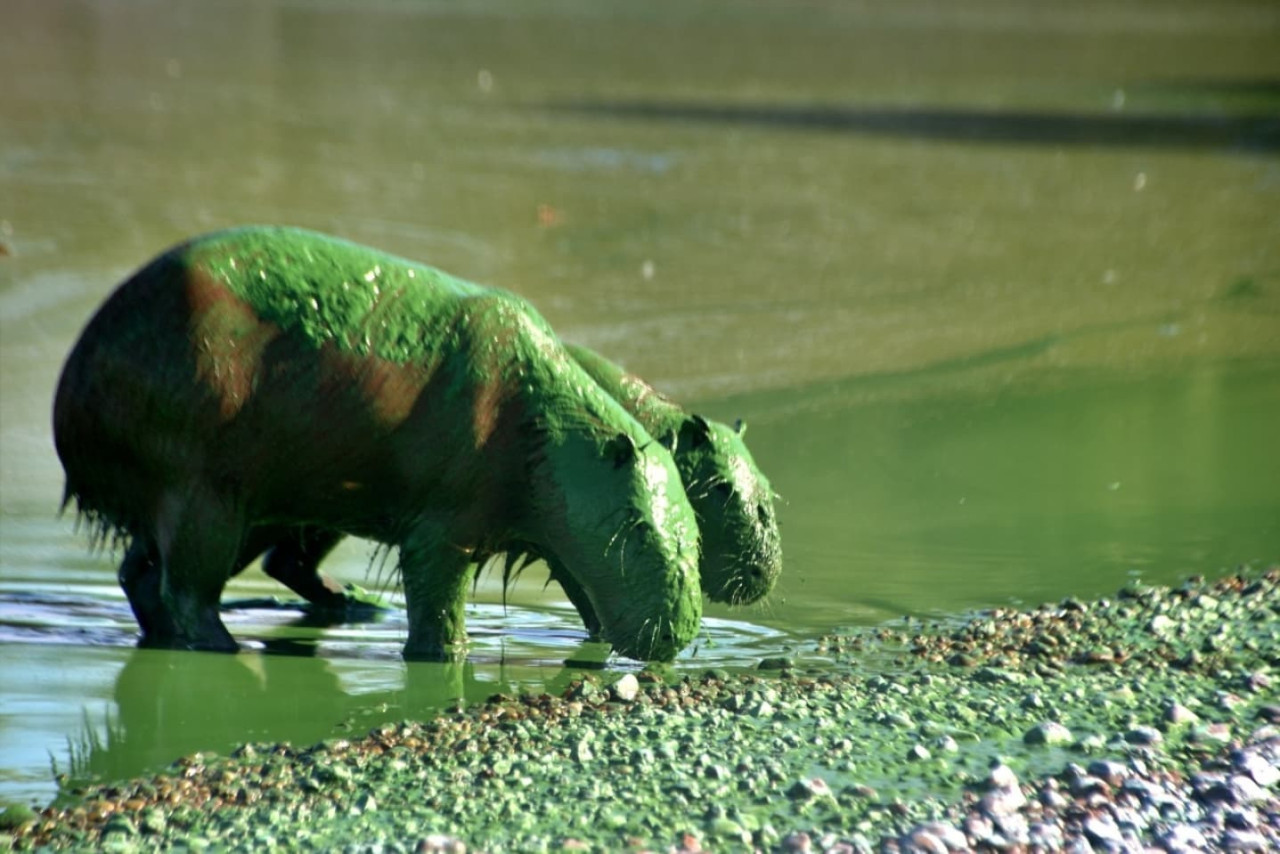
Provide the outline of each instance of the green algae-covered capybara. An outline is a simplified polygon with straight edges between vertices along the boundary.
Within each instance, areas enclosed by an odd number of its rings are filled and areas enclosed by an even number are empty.
[[[100,532],[129,540],[119,577],[148,645],[232,651],[237,646],[217,615],[220,593],[259,530],[323,530],[360,536],[397,546],[409,627],[406,657],[444,658],[464,639],[463,606],[475,560],[514,548],[549,560],[584,594],[605,638],[623,655],[668,660],[694,638],[701,616],[696,521],[670,453],[576,364],[536,310],[513,294],[464,282],[425,266],[309,231],[252,226],[197,238],[158,257],[120,286],[91,320],[65,364],[54,403],[54,439],[66,473],[66,495]]]
[[[744,443],[745,427],[740,423],[734,427],[689,413],[647,383],[587,348],[568,344],[570,355],[655,438],[671,449],[701,532],[700,574],[703,591],[711,600],[737,605],[754,603],[769,593],[781,572],[780,536],[773,508],[774,492]]]
[[[711,600],[736,605],[750,604],[769,594],[781,571],[780,536],[772,506],[774,492],[742,440],[744,430],[689,413],[636,376],[585,347],[566,343],[567,351],[599,386],[635,417],[647,431],[671,450],[697,519],[701,541],[700,575],[702,590]],[[317,570],[319,563],[342,537],[335,532],[311,529],[276,531],[259,528],[241,556],[245,566],[265,551],[264,570],[322,609],[344,615],[365,612],[371,601],[350,584],[344,587]],[[584,592],[576,588],[571,577],[553,565],[552,570],[588,627],[595,634],[601,627]]]

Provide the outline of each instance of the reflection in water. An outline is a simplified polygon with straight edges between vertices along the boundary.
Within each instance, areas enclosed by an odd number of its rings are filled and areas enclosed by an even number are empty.
[[[382,667],[382,680],[400,685],[359,694],[345,688],[333,662],[318,658],[255,654],[225,655],[135,649],[117,676],[114,689],[115,713],[106,713],[104,738],[88,713],[83,731],[72,739],[70,782],[91,779],[117,779],[166,766],[177,757],[205,751],[224,752],[243,742],[311,744],[344,732],[355,738],[383,721],[428,717],[459,697],[475,701],[506,687],[504,682],[479,682],[471,664],[414,664]]]
[[[426,720],[460,699],[469,705],[499,694],[562,692],[592,659],[603,661],[601,644],[569,645],[562,650],[573,667],[533,659],[473,657],[464,662],[440,663],[318,657],[315,637],[306,642],[291,638],[265,640],[263,651],[234,655],[142,649],[130,650],[115,680],[112,695],[115,704],[100,715],[86,708],[81,726],[69,736],[68,778],[60,784],[69,788],[89,779],[120,779],[163,768],[179,757],[201,752],[225,753],[241,743],[309,745],[333,737],[359,738],[380,724],[409,719]],[[720,641],[718,652],[684,663],[690,669],[755,662],[761,650],[777,650],[776,633],[736,632],[733,627],[715,620],[700,643]],[[769,640],[754,650],[738,641],[737,634]]]

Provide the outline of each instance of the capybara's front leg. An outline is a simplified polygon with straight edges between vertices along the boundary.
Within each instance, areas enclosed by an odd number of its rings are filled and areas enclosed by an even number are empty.
[[[236,564],[245,530],[242,514],[234,501],[210,491],[196,488],[179,500],[168,499],[157,529],[162,572],[160,592],[165,609],[172,619],[176,635],[171,641],[157,637],[153,644],[200,650],[236,652],[239,648],[221,621],[218,606],[222,590]]]
[[[146,646],[172,647],[177,635],[177,628],[161,596],[162,572],[159,559],[154,546],[149,539],[142,536],[134,536],[125,554],[118,572],[118,580],[127,597],[142,632],[140,644]]]
[[[400,545],[400,568],[405,596],[408,625],[408,638],[402,655],[409,660],[444,661],[464,657],[466,636],[464,611],[467,591],[475,571],[468,553],[452,544],[432,526],[423,525]]]
[[[590,600],[586,591],[555,557],[549,555],[544,558],[550,571],[551,578],[558,583],[582,620],[591,640],[602,640],[602,624]]]

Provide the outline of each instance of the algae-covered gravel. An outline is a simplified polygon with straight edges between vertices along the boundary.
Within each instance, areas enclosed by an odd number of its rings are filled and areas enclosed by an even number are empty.
[[[750,674],[710,673],[667,684],[655,675],[627,676],[607,687],[584,676],[560,696],[502,697],[431,720],[384,726],[360,740],[334,741],[302,749],[282,745],[248,744],[229,758],[190,756],[154,778],[88,788],[77,804],[9,818],[14,848],[253,850],[265,848],[375,850],[891,850],[1280,850],[1280,718],[1274,671],[1280,663],[1280,568],[1212,583],[1194,580],[1175,590],[1134,586],[1113,599],[983,613],[957,624],[918,625],[823,638],[805,653]]]

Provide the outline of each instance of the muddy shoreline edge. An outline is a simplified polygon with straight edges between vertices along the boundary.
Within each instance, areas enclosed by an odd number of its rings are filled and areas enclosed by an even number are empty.
[[[559,696],[503,696],[426,721],[384,725],[362,739],[332,740],[310,747],[250,743],[227,757],[191,755],[155,776],[89,787],[38,813],[12,808],[1,815],[0,848],[106,850],[247,850],[265,848],[368,851],[695,850],[871,851],[1044,850],[1278,850],[1280,841],[1280,568],[1242,571],[1212,583],[1196,577],[1174,589],[1131,585],[1112,598],[981,612],[956,623],[912,623],[823,638],[794,659],[768,660],[754,673],[714,671],[668,683],[648,672],[606,685],[584,676]]]

